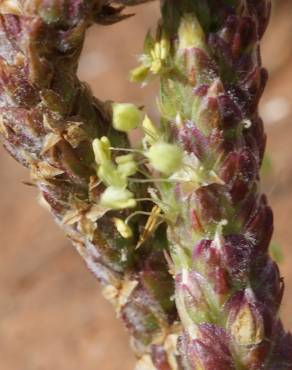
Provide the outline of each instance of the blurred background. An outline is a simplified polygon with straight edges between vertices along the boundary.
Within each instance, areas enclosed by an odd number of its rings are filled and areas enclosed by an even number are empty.
[[[134,365],[134,359],[121,323],[116,319],[112,308],[101,295],[97,282],[84,266],[83,262],[54,223],[49,214],[38,205],[34,188],[25,186],[21,181],[28,180],[28,173],[1,149],[0,177],[0,366],[2,370],[132,370]],[[263,43],[263,62],[270,72],[270,80],[261,105],[261,112],[265,122],[268,135],[268,158],[265,163],[263,189],[269,196],[275,215],[275,243],[281,247],[284,256],[280,266],[286,282],[286,292],[281,313],[287,328],[292,330],[292,223],[292,14],[292,0],[278,0],[275,5],[272,21]],[[146,106],[152,116],[157,115],[153,95],[156,86],[144,88],[130,84],[127,80],[128,71],[136,65],[136,57],[140,52],[144,36],[149,27],[154,26],[158,17],[158,4],[154,4],[132,9],[138,14],[129,20],[110,27],[92,27],[89,31],[79,70],[80,78],[90,83],[95,94],[100,98],[135,102]]]

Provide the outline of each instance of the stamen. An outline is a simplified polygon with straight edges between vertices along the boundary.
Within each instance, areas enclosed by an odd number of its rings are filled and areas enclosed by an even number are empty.
[[[134,217],[138,216],[139,215],[151,216],[152,214],[151,212],[141,211],[136,211],[134,212],[126,218],[125,223],[128,224],[130,220]],[[160,218],[164,221],[166,221],[166,219],[164,215],[161,214],[159,215],[156,216]]]
[[[128,180],[133,182],[136,183],[145,183],[162,182],[170,182],[174,183],[178,181],[172,181],[168,179],[158,178],[141,179],[135,178],[128,178]]]
[[[113,151],[120,151],[129,152],[142,154],[144,153],[143,150],[136,149],[130,148],[121,148],[115,147],[111,147],[109,148]]]

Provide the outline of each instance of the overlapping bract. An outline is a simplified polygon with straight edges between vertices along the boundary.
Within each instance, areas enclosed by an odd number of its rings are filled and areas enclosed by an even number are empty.
[[[198,182],[187,185],[178,181],[169,191],[174,192],[181,209],[175,224],[169,226],[169,239],[172,243],[172,255],[176,272],[176,304],[185,330],[180,345],[185,368],[194,370],[273,369],[292,369],[292,338],[283,329],[278,317],[278,312],[283,292],[283,283],[276,265],[269,255],[268,250],[273,230],[273,215],[266,198],[259,190],[259,171],[263,158],[266,140],[261,119],[258,114],[257,107],[267,79],[267,72],[262,68],[259,51],[259,41],[266,27],[270,10],[270,1],[204,1],[200,2],[185,0],[178,2],[164,0],[162,6],[162,31],[171,42],[172,64],[161,72],[162,89],[161,100],[162,114],[172,134],[172,140],[180,144],[189,158],[196,158],[200,178]]]

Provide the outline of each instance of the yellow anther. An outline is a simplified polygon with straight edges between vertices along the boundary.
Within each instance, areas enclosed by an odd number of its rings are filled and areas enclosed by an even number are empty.
[[[124,238],[128,239],[132,237],[133,236],[133,232],[129,225],[126,224],[122,219],[118,218],[113,218],[113,221],[117,230],[121,235]]]

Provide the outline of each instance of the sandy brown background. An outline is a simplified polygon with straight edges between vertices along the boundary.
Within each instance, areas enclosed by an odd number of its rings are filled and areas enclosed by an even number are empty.
[[[46,212],[37,204],[35,190],[22,184],[22,180],[28,180],[28,174],[0,148],[0,339],[0,370],[129,370],[133,368],[134,360],[129,348],[127,336],[124,332],[121,324],[116,318],[110,305],[104,299],[93,276],[87,271],[82,261]],[[292,1],[280,0],[263,46],[264,63],[270,71],[271,77],[261,108],[269,137],[268,150],[272,166],[263,183],[263,188],[268,194],[275,212],[275,240],[281,245],[285,255],[281,268],[286,284],[286,291],[282,312],[286,327],[292,330],[292,248],[292,46]],[[158,18],[157,5],[153,4],[136,9],[138,16],[122,23],[108,28],[94,27],[89,31],[79,71],[80,77],[91,83],[94,93],[103,100],[109,98],[119,101],[131,101],[148,105],[149,112],[155,115],[155,106],[152,96],[153,87],[142,89],[127,82],[127,73],[135,64],[135,56],[139,53],[145,32]]]

